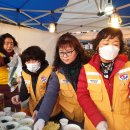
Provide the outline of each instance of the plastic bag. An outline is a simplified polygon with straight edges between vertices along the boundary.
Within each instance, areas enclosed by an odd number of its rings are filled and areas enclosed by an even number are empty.
[[[17,53],[15,53],[10,62],[9,64],[8,62],[9,69],[9,73],[8,84],[11,88],[11,92],[13,92],[16,88],[17,87],[21,88],[20,87],[21,83],[20,79],[21,80],[22,65],[21,59]]]

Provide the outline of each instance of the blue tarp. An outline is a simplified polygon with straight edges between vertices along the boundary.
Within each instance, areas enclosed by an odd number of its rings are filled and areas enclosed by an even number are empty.
[[[55,13],[56,9],[58,9],[66,6],[68,2],[68,0],[0,0],[0,19],[8,23],[20,25],[23,25],[24,27],[24,23],[26,20],[30,20],[31,21],[27,22],[25,25],[30,25],[27,27],[31,27],[29,26],[43,30],[47,30],[48,24],[52,22],[57,22],[61,15],[61,13]],[[42,16],[40,18],[33,20],[30,19],[32,19],[39,16]],[[7,20],[8,18],[8,22]]]

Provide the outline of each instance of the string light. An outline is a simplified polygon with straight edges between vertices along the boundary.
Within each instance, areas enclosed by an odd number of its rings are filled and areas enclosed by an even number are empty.
[[[121,17],[116,13],[113,13],[110,17],[108,23],[111,27],[118,28],[119,28],[121,23],[122,23]]]

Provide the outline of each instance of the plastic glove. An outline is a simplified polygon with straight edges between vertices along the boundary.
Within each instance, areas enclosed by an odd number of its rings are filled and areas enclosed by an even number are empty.
[[[108,130],[108,126],[106,121],[102,121],[98,123],[96,127],[97,130]]]
[[[21,103],[19,95],[15,95],[17,96],[13,96],[11,99],[11,100],[13,104],[17,105]]]
[[[38,112],[39,111],[35,110],[32,115],[32,119],[35,121],[37,116]]]
[[[34,125],[34,129],[32,130],[43,130],[45,123],[46,122],[42,119],[38,119],[38,120]]]

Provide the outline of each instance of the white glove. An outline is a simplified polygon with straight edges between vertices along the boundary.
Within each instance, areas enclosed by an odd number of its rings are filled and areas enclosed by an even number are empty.
[[[43,130],[45,123],[46,122],[42,119],[38,119],[36,123],[34,125],[34,129],[32,130]]]
[[[98,123],[96,127],[97,130],[108,130],[108,126],[106,121],[102,121]]]

